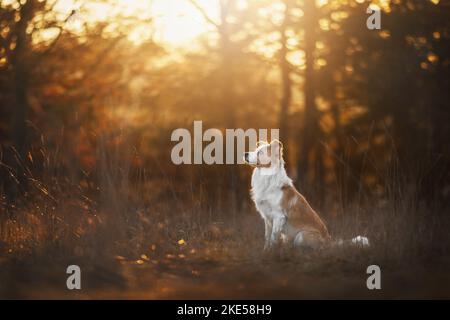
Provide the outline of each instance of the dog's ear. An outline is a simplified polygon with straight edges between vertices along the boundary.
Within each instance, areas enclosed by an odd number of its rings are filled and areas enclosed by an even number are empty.
[[[281,157],[283,148],[283,144],[279,140],[275,139],[276,140],[272,140],[271,144],[270,142],[271,148],[271,150],[277,155]]]

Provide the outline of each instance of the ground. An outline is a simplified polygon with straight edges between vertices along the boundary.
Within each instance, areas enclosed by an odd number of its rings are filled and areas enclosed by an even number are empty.
[[[379,299],[450,298],[450,275],[445,265],[433,264],[427,267],[423,265],[400,266],[396,267],[387,265],[386,261],[379,264],[382,272],[382,290],[368,290],[366,286],[366,266],[376,263],[371,256],[371,249],[346,248],[342,249],[326,249],[314,252],[293,252],[289,248],[270,253],[254,252],[245,256],[239,256],[228,250],[213,248],[197,250],[189,248],[189,243],[184,243],[176,251],[164,254],[150,248],[148,253],[132,260],[118,255],[110,260],[77,262],[68,260],[50,264],[35,262],[17,262],[3,260],[2,264],[0,297],[5,298],[34,299],[243,299]],[[70,291],[66,287],[66,266],[73,263],[79,263],[82,271],[82,289]]]

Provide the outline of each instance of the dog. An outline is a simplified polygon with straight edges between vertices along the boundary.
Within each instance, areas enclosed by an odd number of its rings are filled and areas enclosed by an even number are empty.
[[[296,190],[292,181],[288,176],[284,167],[283,146],[281,142],[276,139],[269,143],[265,142],[259,143],[255,151],[244,153],[244,162],[254,167],[251,182],[251,195],[257,209],[264,221],[265,227],[265,250],[272,248],[282,240],[297,247],[318,248],[333,242],[326,225],[319,215],[309,204],[303,195]],[[368,238],[357,235],[351,242],[356,245],[369,246]],[[344,244],[341,239],[337,244]]]

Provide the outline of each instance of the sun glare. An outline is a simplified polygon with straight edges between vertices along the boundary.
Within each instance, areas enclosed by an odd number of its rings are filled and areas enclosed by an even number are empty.
[[[176,46],[188,45],[197,37],[211,30],[211,25],[206,21],[198,9],[188,0],[155,0],[151,1],[133,0],[117,0],[109,2],[96,2],[68,0],[59,0],[55,9],[62,14],[67,14],[74,10],[81,10],[81,14],[78,14],[73,20],[72,24],[74,28],[80,28],[84,22],[113,19],[117,17],[131,17],[143,21],[142,26],[134,25],[130,33],[129,37],[133,42],[138,42],[150,34],[158,41],[167,43]],[[213,19],[217,19],[218,13],[218,5],[217,1],[209,0],[197,0],[196,2],[203,10],[207,15]],[[145,24],[151,20],[152,24]]]
[[[195,38],[202,34],[211,30],[211,26],[207,23],[200,12],[187,0],[162,0],[153,2],[152,9],[153,12],[156,16],[155,21],[156,35],[161,40],[176,45],[182,45],[187,44]],[[215,20],[218,12],[217,1],[207,0],[205,1],[198,1],[199,4],[208,15]],[[129,3],[139,2],[139,0],[131,1]]]

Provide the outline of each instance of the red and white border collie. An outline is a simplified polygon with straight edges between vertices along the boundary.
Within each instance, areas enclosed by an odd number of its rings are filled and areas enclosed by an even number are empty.
[[[265,224],[265,249],[271,248],[282,239],[286,242],[298,247],[306,247],[317,248],[331,242],[331,237],[325,224],[318,214],[295,188],[292,181],[287,175],[284,166],[282,142],[275,140],[270,143],[264,142],[259,144],[254,152],[244,152],[244,161],[255,168],[252,175],[251,188],[252,198]],[[352,243],[362,246],[369,246],[367,237],[358,236],[352,239]]]

